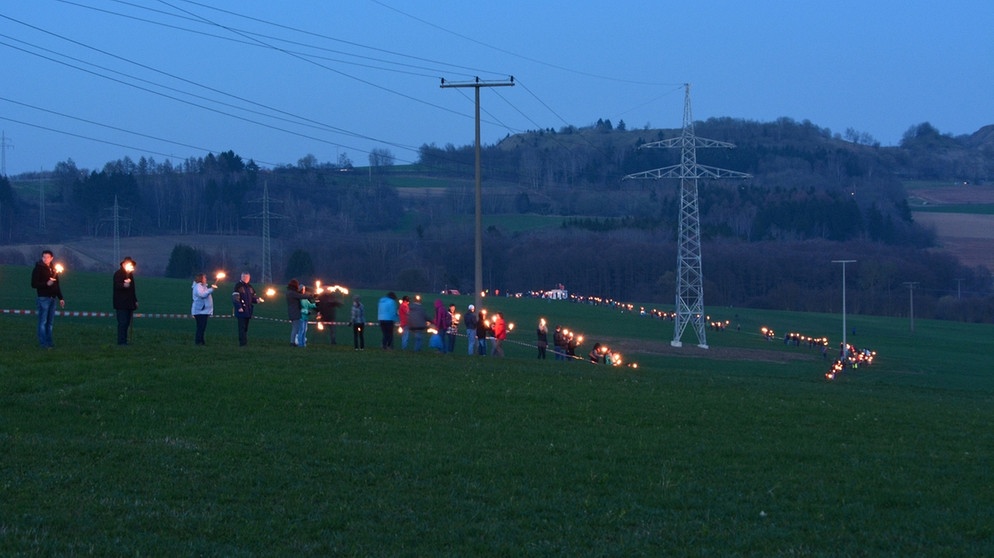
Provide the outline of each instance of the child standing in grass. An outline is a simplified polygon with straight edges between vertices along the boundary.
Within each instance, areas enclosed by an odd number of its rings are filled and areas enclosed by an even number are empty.
[[[364,340],[364,328],[365,324],[364,307],[358,294],[353,299],[351,310],[350,322],[353,328],[354,350],[363,350],[365,345]]]

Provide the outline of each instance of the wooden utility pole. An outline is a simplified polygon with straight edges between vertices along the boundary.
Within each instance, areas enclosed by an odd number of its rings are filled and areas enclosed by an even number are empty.
[[[475,259],[474,302],[477,309],[482,308],[483,275],[482,270],[482,223],[481,162],[480,117],[480,87],[514,86],[514,79],[512,75],[507,81],[493,82],[482,81],[477,77],[473,82],[447,82],[442,78],[441,83],[441,88],[464,88],[471,87],[475,89]]]

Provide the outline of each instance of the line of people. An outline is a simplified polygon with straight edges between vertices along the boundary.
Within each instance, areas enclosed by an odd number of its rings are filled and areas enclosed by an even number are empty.
[[[420,295],[397,297],[394,292],[389,292],[377,302],[377,319],[381,332],[381,348],[388,351],[394,348],[396,331],[400,332],[400,350],[421,351],[425,344],[441,353],[453,353],[461,325],[467,338],[467,355],[504,357],[504,343],[513,324],[508,324],[500,311],[488,317],[486,309],[477,310],[474,304],[469,304],[465,315],[458,314],[456,304],[445,305],[441,299],[435,299],[432,317],[422,304]],[[330,344],[336,344],[336,315],[343,302],[340,293],[330,290],[314,292],[294,278],[286,287],[287,317],[291,324],[290,346],[307,347],[308,324],[314,319],[319,330],[327,330]],[[37,293],[38,338],[41,348],[54,347],[52,335],[56,307],[64,308],[66,303],[60,285],[61,266],[54,263],[54,253],[45,249],[32,272],[31,285]],[[117,344],[128,345],[134,312],[139,307],[134,273],[138,264],[131,257],[125,257],[113,276],[113,304],[117,321]],[[218,284],[209,282],[207,274],[197,273],[191,286],[191,314],[195,320],[194,344],[205,347],[208,321],[214,313],[213,295],[218,288]],[[247,346],[249,327],[256,305],[265,301],[251,284],[251,274],[244,272],[231,292],[233,314],[236,320],[239,346]],[[352,297],[348,322],[353,334],[354,350],[365,350],[366,310],[359,295]],[[557,326],[554,338],[556,361],[576,357],[575,350],[581,339]],[[538,328],[538,357],[544,360],[548,341],[548,331],[543,317]]]
[[[54,349],[53,329],[56,307],[65,308],[66,302],[61,289],[61,280],[62,266],[54,262],[54,253],[46,248],[33,268],[31,276],[31,288],[36,291],[36,305],[38,317],[37,336],[40,347],[44,349]],[[120,263],[112,278],[112,302],[117,322],[117,345],[128,345],[133,315],[138,306],[134,275],[137,264],[131,257],[125,257]]]

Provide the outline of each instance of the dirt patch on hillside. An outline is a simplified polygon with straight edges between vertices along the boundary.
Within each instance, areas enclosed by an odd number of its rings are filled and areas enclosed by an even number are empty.
[[[963,238],[994,240],[994,215],[951,213],[923,212],[915,212],[914,217],[915,221],[924,225],[934,227],[940,237]]]
[[[989,204],[994,203],[994,186],[962,185],[957,186],[924,188],[915,188],[908,191],[910,203],[918,200],[919,204],[932,205],[967,204]]]
[[[946,213],[917,211],[912,215],[917,223],[935,229],[940,249],[957,257],[965,266],[982,266],[994,271],[994,215],[958,213]],[[909,189],[909,203],[914,207],[940,207],[948,205],[994,204],[994,186],[988,185],[959,184],[946,186]]]
[[[994,215],[949,213],[915,212],[914,217],[917,223],[934,228],[941,249],[954,255],[966,266],[983,266],[994,271]]]

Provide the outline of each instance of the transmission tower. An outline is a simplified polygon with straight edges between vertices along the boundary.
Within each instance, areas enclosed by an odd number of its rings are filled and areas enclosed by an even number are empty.
[[[670,345],[681,348],[683,334],[687,325],[692,322],[698,339],[698,346],[707,350],[706,331],[706,318],[704,313],[698,193],[698,178],[751,178],[749,174],[697,164],[696,148],[733,148],[733,144],[695,136],[690,99],[690,84],[684,84],[685,94],[682,131],[680,137],[644,144],[639,148],[681,148],[681,164],[624,176],[624,179],[653,179],[680,178],[680,208],[674,338]]]
[[[282,219],[286,217],[270,212],[270,203],[268,189],[268,180],[264,184],[263,198],[256,201],[261,201],[262,205],[262,212],[257,214],[246,217],[252,219],[262,219],[262,234],[263,238],[262,257],[262,283],[267,284],[273,282],[271,250],[270,219]]]
[[[118,262],[121,260],[120,255],[120,215],[119,211],[120,209],[117,194],[114,198],[113,215],[113,262]]]
[[[0,133],[0,176],[7,176],[6,165],[6,153],[8,149],[12,149],[13,145],[6,136],[4,131]]]
[[[127,228],[127,234],[130,235],[130,230],[131,218],[122,216],[122,209],[127,209],[120,206],[118,196],[114,195],[114,205],[108,208],[104,208],[103,215],[98,222],[96,234],[98,234],[103,224],[109,222],[112,228],[113,246],[113,252],[112,256],[114,265],[121,260],[120,240],[122,222]]]

